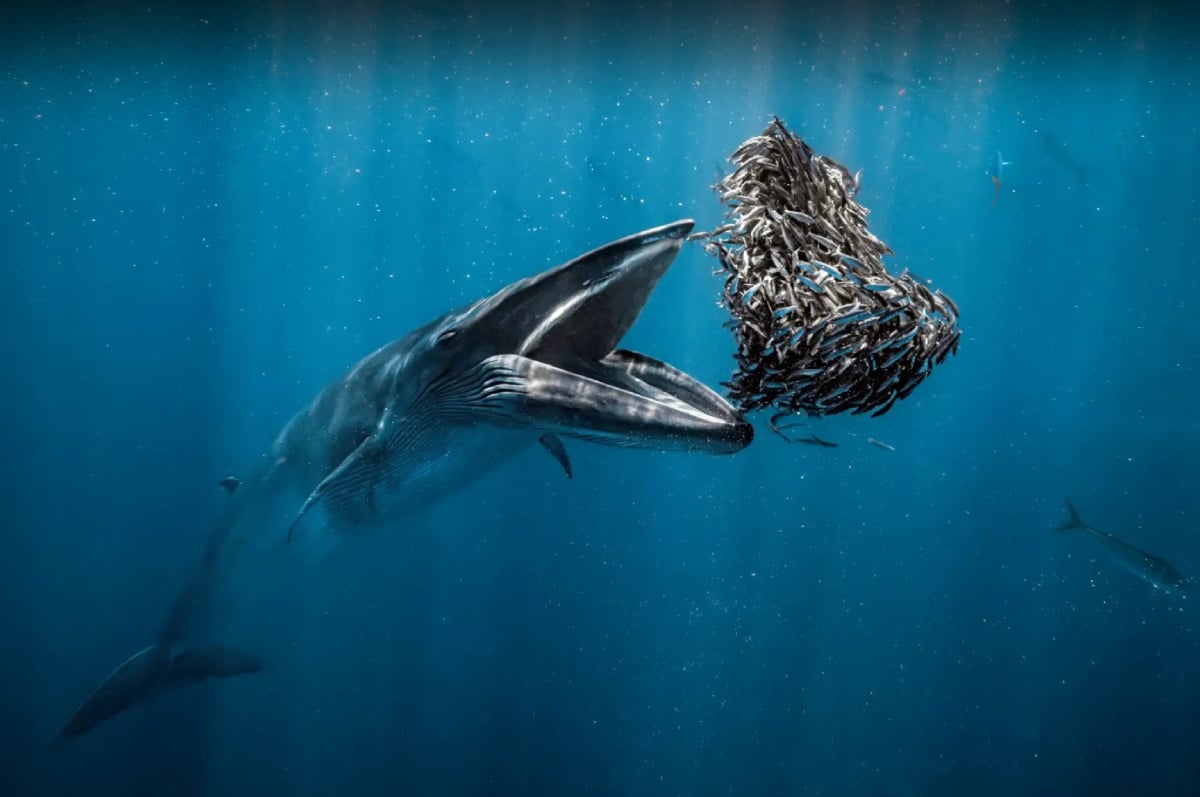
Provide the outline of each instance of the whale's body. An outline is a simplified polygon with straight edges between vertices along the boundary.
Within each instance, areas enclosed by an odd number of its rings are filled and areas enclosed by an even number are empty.
[[[385,523],[423,506],[499,466],[523,448],[539,442],[571,473],[561,436],[620,446],[732,453],[750,444],[753,429],[723,398],[687,374],[643,354],[616,349],[694,225],[685,220],[620,239],[436,319],[367,356],[293,417],[263,454],[255,472],[242,483],[221,481],[231,492],[228,505],[210,533],[200,566],[173,604],[156,641],[121,664],[83,703],[61,732],[60,741],[73,738],[165,688],[262,670],[259,658],[206,640],[213,585],[245,536],[284,528],[288,537],[303,530],[318,507],[333,528]],[[280,517],[280,497],[296,493],[307,498]]]

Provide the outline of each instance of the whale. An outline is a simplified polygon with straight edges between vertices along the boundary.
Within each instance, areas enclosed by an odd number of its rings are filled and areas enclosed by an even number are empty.
[[[694,221],[685,219],[615,240],[435,319],[367,355],[292,417],[240,480],[229,476],[221,482],[229,493],[223,510],[209,531],[198,566],[170,606],[156,639],[120,664],[81,704],[59,733],[56,744],[67,742],[165,690],[267,670],[265,659],[210,638],[214,615],[225,605],[214,597],[239,556],[253,540],[288,551],[297,537],[389,525],[498,468],[526,447],[542,447],[572,477],[565,439],[622,447],[732,455],[753,440],[753,427],[737,409],[700,381],[659,359],[618,347],[692,230]]]

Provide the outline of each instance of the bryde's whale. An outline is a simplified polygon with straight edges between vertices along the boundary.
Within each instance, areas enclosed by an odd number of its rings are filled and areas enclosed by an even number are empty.
[[[617,348],[694,225],[683,220],[617,240],[439,318],[368,355],[291,419],[260,458],[256,472],[243,482],[221,480],[230,493],[222,515],[211,530],[198,569],[171,606],[157,640],[125,661],[86,699],[64,727],[58,741],[72,739],[163,689],[261,670],[264,663],[255,656],[208,640],[208,621],[215,610],[212,595],[222,573],[247,539],[279,534],[279,544],[315,524],[334,529],[386,522],[420,507],[505,461],[524,447],[539,443],[572,475],[562,436],[611,445],[725,454],[739,451],[752,441],[752,427],[727,401],[689,375],[646,355]],[[295,503],[281,516],[280,499],[293,495]]]

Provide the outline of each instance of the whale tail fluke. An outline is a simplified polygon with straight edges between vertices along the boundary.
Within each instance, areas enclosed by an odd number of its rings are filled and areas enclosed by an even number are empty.
[[[82,735],[108,719],[168,688],[184,686],[216,677],[226,677],[262,671],[266,666],[261,659],[250,654],[220,645],[175,648],[162,643],[154,643],[136,653],[121,664],[91,693],[66,724],[54,742],[55,749]]]

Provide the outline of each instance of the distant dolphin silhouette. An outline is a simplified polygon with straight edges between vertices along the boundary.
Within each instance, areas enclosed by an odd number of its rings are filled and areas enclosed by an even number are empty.
[[[258,657],[223,646],[200,641],[218,574],[236,547],[234,530],[260,536],[282,525],[270,508],[285,493],[308,494],[286,529],[288,538],[314,507],[321,506],[333,528],[389,520],[418,508],[502,463],[527,445],[540,441],[570,476],[572,471],[559,435],[618,446],[733,454],[752,442],[753,428],[720,396],[690,376],[656,359],[615,347],[640,314],[654,287],[676,256],[694,222],[687,219],[620,239],[437,319],[369,355],[323,391],[285,426],[264,454],[257,474],[231,489],[225,511],[212,530],[198,570],[172,606],[157,640],[121,664],[84,702],[61,731],[59,742],[73,738],[163,689],[264,669]]]
[[[1039,135],[1043,147],[1051,159],[1068,171],[1074,173],[1082,187],[1088,187],[1087,167],[1080,163],[1069,153],[1065,144],[1056,134],[1048,131],[1041,131]]]

